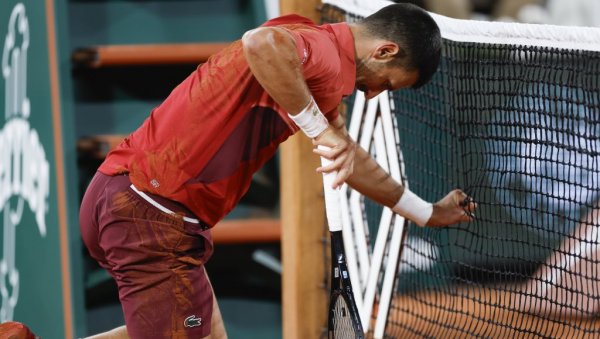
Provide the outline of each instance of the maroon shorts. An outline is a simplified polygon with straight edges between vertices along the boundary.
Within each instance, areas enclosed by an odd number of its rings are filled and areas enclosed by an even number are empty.
[[[201,338],[209,335],[213,305],[213,292],[205,272],[204,265],[212,253],[213,247],[210,231],[202,231],[198,225],[184,220],[183,215],[195,218],[184,206],[154,195],[150,197],[176,214],[162,212],[130,188],[131,184],[128,175],[108,176],[98,172],[91,181],[83,199],[80,212],[80,226],[83,239],[92,257],[113,276],[118,286],[119,295],[125,318],[128,333],[131,338]]]

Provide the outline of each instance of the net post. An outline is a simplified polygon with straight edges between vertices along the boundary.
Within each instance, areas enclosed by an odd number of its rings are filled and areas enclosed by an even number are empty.
[[[308,338],[319,338],[323,327],[326,323],[327,309],[327,296],[323,285],[325,273],[325,266],[323,262],[322,243],[324,234],[325,218],[322,190],[322,180],[315,170],[319,165],[319,158],[312,155],[312,143],[302,134],[297,134],[281,145],[281,185],[282,259],[283,266],[282,283],[282,317],[283,339]]]
[[[283,271],[282,278],[282,330],[284,339],[321,338],[327,319],[327,293],[323,286],[325,273],[325,266],[323,261],[322,244],[325,228],[325,217],[322,178],[315,170],[319,165],[319,157],[312,153],[312,142],[305,136],[299,133],[285,141],[280,148],[281,176],[281,214],[282,236],[281,242]],[[304,16],[316,22],[320,22],[320,15],[317,9],[322,2],[318,0],[280,0],[281,15],[293,13]]]

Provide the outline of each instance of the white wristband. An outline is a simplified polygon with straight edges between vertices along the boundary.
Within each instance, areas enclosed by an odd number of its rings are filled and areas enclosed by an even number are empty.
[[[310,138],[314,138],[321,134],[324,130],[328,128],[329,124],[327,120],[323,114],[318,107],[311,95],[309,104],[299,113],[295,115],[288,114],[289,116],[302,131]]]
[[[404,191],[400,199],[392,209],[396,213],[401,215],[411,220],[420,226],[424,226],[429,220],[433,211],[433,205],[430,203],[425,201],[405,187]]]

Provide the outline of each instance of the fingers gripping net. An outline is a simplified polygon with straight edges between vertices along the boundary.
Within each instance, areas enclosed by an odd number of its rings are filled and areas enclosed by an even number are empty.
[[[457,186],[465,190],[479,203],[475,222],[442,229],[420,228],[408,223],[408,229],[393,236],[394,229],[401,229],[405,222],[346,187],[347,218],[344,227],[347,257],[354,257],[354,268],[349,267],[364,326],[375,337],[401,338],[406,337],[600,337],[600,323],[594,319],[600,312],[600,126],[600,33],[599,29],[464,21],[434,15],[444,38],[443,57],[440,67],[432,82],[420,89],[383,93],[381,97],[365,102],[358,93],[349,104],[355,104],[349,129],[358,142],[374,154],[381,165],[425,199],[435,201]],[[324,0],[323,21],[355,21],[392,2],[370,0],[364,2]],[[382,118],[386,101],[391,112],[394,139],[387,136]],[[389,307],[384,307],[386,272],[394,272]],[[377,319],[385,316],[382,330],[377,329]],[[401,252],[396,264],[394,256]]]

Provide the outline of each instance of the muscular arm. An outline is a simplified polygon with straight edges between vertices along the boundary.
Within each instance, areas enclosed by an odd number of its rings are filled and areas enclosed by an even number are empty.
[[[274,27],[262,27],[250,31],[243,35],[242,42],[245,56],[251,71],[259,83],[276,102],[291,115],[295,115],[301,112],[311,101],[311,94],[303,75],[301,61],[298,56],[295,41],[291,35],[285,29]],[[333,184],[335,188],[343,183],[352,172],[353,168],[354,152],[353,144],[346,135],[336,128],[327,128],[312,141],[317,145],[323,145],[332,149],[325,156],[334,162],[322,171],[326,172],[337,171],[337,176]]]
[[[382,168],[368,152],[359,146],[356,147],[353,172],[346,181],[348,185],[365,196],[385,206],[392,208],[397,204],[404,192],[404,187]],[[433,211],[431,216],[426,225],[429,226],[444,226],[460,222],[467,222],[474,219],[464,211],[474,212],[478,205],[469,198],[470,202],[466,204],[463,202],[468,198],[466,194],[459,189],[455,189],[433,205]],[[342,129],[345,133],[345,125],[336,120],[333,125],[338,129]]]
[[[346,181],[347,184],[362,194],[381,204],[391,208],[398,202],[404,190],[404,188],[385,171],[377,163],[367,151],[357,145],[354,164],[354,172]]]
[[[404,192],[404,188],[376,163],[376,162],[364,149],[357,147],[354,165],[354,173],[346,181],[348,185],[362,194],[381,204],[391,208],[395,206]],[[444,226],[460,222],[466,222],[474,220],[465,211],[473,212],[476,208],[476,203],[472,202],[464,204],[467,195],[459,189],[455,189],[447,194],[444,198],[433,204],[433,213],[427,223],[426,226]]]
[[[253,74],[270,96],[290,114],[295,115],[308,105],[310,98],[310,92],[306,84],[302,71],[302,65],[296,50],[295,42],[291,35],[283,29],[275,27],[261,27],[245,33],[242,39],[245,57]]]

